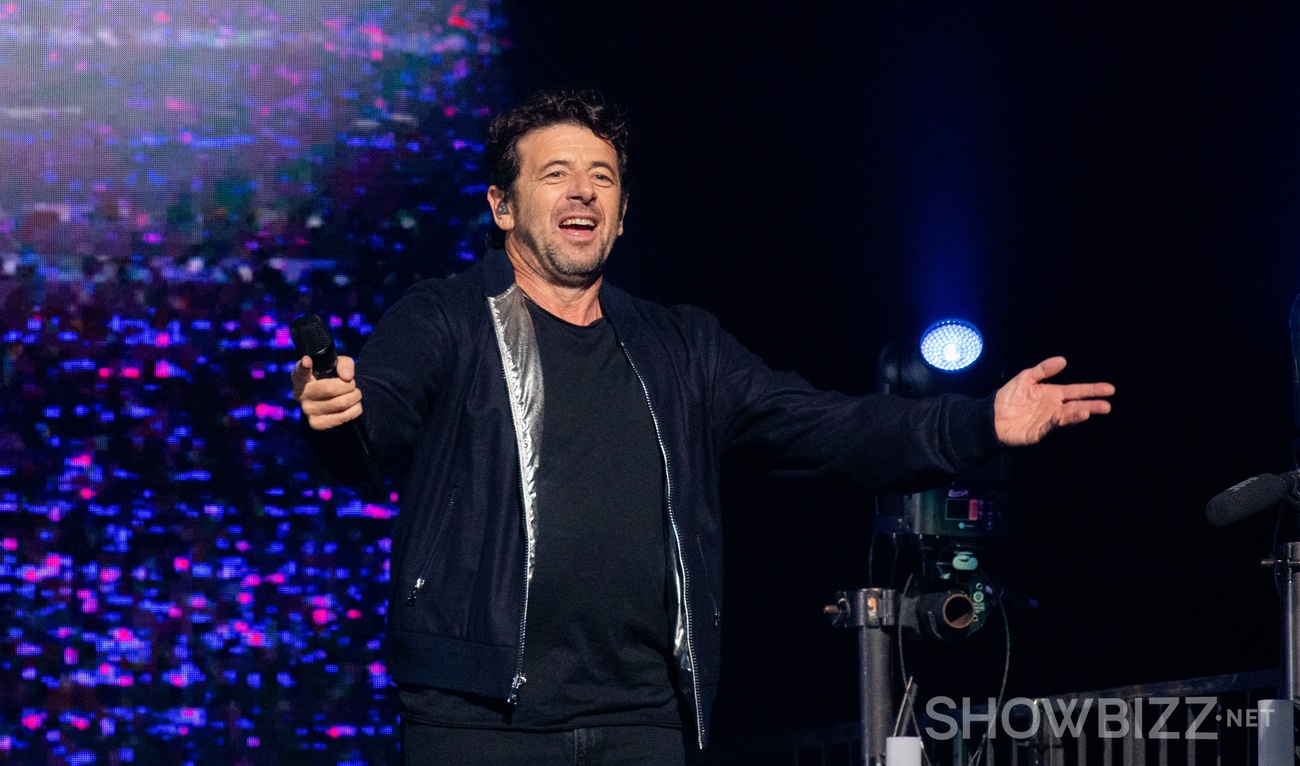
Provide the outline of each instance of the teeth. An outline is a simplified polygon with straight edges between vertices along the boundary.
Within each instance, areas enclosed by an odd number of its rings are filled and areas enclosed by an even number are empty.
[[[569,218],[561,221],[561,225],[577,225],[596,226],[594,220],[586,218]]]

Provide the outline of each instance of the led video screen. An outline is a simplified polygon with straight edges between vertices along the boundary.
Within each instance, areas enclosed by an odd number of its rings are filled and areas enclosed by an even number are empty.
[[[501,8],[490,0],[265,0],[32,0],[0,4],[0,702],[0,763],[142,764],[383,763],[394,757],[397,719],[382,645],[391,528],[397,497],[371,503],[317,471],[303,450],[288,376],[295,361],[288,323],[302,312],[320,313],[346,353],[356,353],[377,317],[416,279],[447,274],[477,257],[489,226],[480,161],[487,122],[506,100],[502,53],[510,44]]]

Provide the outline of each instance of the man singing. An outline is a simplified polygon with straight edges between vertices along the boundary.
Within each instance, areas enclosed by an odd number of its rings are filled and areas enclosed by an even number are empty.
[[[620,115],[591,93],[544,92],[492,121],[485,159],[493,179],[486,197],[501,236],[480,262],[452,279],[421,281],[390,309],[375,328],[358,363],[340,357],[337,378],[314,380],[307,356],[293,372],[293,387],[318,452],[339,477],[359,476],[360,453],[341,424],[357,420],[377,464],[403,465],[402,505],[394,537],[389,625],[406,764],[683,764],[686,747],[704,747],[718,680],[722,612],[719,477],[722,454],[730,449],[765,467],[808,476],[848,475],[872,487],[940,485],[1005,445],[1031,445],[1056,428],[1109,412],[1110,384],[1055,385],[1045,382],[1066,365],[1058,356],[1020,373],[987,400],[949,395],[916,401],[884,396],[855,397],[815,390],[795,374],[772,371],[700,309],[653,305],[604,282],[601,269],[622,229],[627,206],[627,133]]]

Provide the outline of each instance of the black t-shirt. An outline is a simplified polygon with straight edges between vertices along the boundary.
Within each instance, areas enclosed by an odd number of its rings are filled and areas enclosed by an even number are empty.
[[[513,712],[505,703],[433,691],[401,690],[404,713],[413,720],[447,725],[552,730],[603,725],[681,725],[682,718],[672,678],[669,562],[664,501],[663,459],[644,390],[618,342],[612,326],[603,319],[583,328],[566,322],[529,303],[543,368],[544,396],[538,487],[536,565],[530,588],[524,660],[525,681]]]

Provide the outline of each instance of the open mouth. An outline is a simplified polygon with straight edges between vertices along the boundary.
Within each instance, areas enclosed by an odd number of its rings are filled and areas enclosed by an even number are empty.
[[[589,233],[594,231],[597,225],[595,220],[591,218],[581,217],[574,216],[562,219],[559,225],[561,230],[572,233]]]

